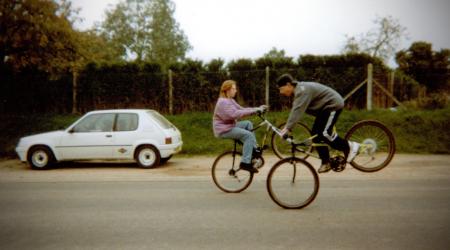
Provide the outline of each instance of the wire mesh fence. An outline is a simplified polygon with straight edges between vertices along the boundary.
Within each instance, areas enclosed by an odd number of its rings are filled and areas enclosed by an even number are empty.
[[[227,79],[234,79],[238,84],[238,102],[245,106],[259,106],[268,100],[272,110],[282,110],[290,107],[290,99],[280,97],[278,89],[274,83],[277,77],[284,73],[290,73],[300,81],[313,81],[322,83],[335,89],[344,97],[358,85],[367,79],[367,65],[349,67],[300,67],[292,69],[270,69],[201,71],[180,72],[162,73],[143,70],[92,72],[82,72],[76,76],[76,85],[72,74],[50,80],[45,74],[36,73],[2,76],[0,87],[0,113],[69,113],[75,110],[81,113],[97,109],[136,108],[148,108],[157,110],[163,113],[178,113],[203,111],[212,112],[219,94],[220,85]],[[419,90],[403,79],[399,78],[392,79],[393,75],[389,72],[375,67],[373,71],[373,79],[387,90],[393,92],[393,96],[401,101],[407,100],[419,96]],[[347,108],[361,109],[366,107],[366,87],[361,87],[350,96],[346,101]],[[374,87],[373,102],[375,107],[385,108],[396,104],[379,88]]]

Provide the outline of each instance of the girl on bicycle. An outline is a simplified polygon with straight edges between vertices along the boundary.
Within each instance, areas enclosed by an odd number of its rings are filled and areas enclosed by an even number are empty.
[[[263,112],[268,106],[263,105],[259,107],[255,107],[245,108],[240,106],[234,99],[237,93],[236,82],[233,80],[227,80],[222,83],[219,97],[215,107],[213,118],[213,127],[214,135],[218,138],[240,140],[243,144],[243,149],[240,168],[255,173],[259,171],[251,165],[252,155],[257,146],[255,135],[251,130],[253,129],[253,125],[249,120],[239,121],[236,120],[259,112]]]

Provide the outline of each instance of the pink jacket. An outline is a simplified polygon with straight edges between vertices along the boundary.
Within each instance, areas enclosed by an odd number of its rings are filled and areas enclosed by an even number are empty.
[[[221,134],[227,132],[236,126],[236,120],[245,116],[251,115],[256,112],[257,108],[244,108],[239,105],[234,99],[230,98],[224,98],[220,97],[216,104],[214,113],[213,118],[213,126],[214,134],[217,138]]]

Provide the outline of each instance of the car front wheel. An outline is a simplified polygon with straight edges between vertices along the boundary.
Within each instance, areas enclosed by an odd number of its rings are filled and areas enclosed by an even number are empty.
[[[38,170],[48,169],[54,162],[54,157],[50,149],[46,147],[41,146],[37,146],[30,149],[30,151],[28,155],[28,161],[32,169],[40,169]]]
[[[145,145],[147,146],[142,146],[137,149],[135,156],[136,161],[139,166],[143,168],[152,168],[158,166],[160,162],[160,154],[158,150],[153,146],[149,145]]]

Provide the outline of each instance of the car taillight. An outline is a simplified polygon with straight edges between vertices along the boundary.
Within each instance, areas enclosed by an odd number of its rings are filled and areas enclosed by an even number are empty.
[[[166,137],[165,140],[165,144],[172,144],[172,137]]]

